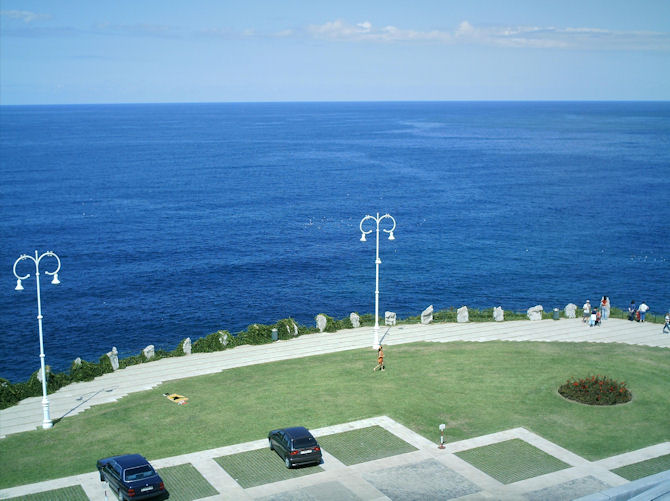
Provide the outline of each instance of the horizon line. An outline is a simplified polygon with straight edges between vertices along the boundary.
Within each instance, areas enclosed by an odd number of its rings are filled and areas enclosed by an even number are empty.
[[[619,103],[670,103],[670,98],[665,99],[564,99],[555,99],[409,99],[387,100],[280,100],[250,100],[228,101],[145,101],[94,102],[30,103],[18,103],[8,104],[0,103],[0,107],[43,106],[67,106],[136,105],[210,104],[354,104],[377,103],[498,103]]]

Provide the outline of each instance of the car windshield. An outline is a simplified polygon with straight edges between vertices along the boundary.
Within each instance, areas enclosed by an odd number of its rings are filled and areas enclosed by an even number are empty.
[[[312,437],[300,437],[302,438],[297,438],[293,440],[293,445],[295,449],[299,449],[313,447],[316,445],[316,440]]]
[[[125,470],[125,481],[134,481],[149,477],[154,474],[153,469],[148,465],[144,465],[132,468]]]

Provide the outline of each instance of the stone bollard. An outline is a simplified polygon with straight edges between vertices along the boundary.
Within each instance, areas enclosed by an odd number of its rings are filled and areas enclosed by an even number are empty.
[[[467,306],[463,306],[457,310],[457,322],[460,323],[467,323],[469,320],[469,314]]]
[[[147,360],[153,359],[155,354],[154,345],[149,345],[143,349],[143,353]]]
[[[190,337],[187,337],[184,341],[182,345],[182,349],[185,355],[191,355],[192,351],[192,345]]]
[[[527,310],[527,314],[528,318],[532,321],[542,320],[542,315],[543,309],[542,305],[537,305],[533,307],[532,307]]]
[[[386,311],[385,314],[385,325],[390,326],[395,326],[396,324],[396,313],[394,312]]]
[[[42,381],[42,371],[41,366],[37,371],[36,377],[41,384]],[[51,374],[51,370],[49,365],[45,365],[45,371],[47,375],[47,381],[48,381]]]
[[[107,355],[110,361],[113,371],[115,371],[119,369],[118,355],[117,347],[113,347],[111,351],[107,353]]]
[[[430,305],[429,307],[424,310],[421,314],[421,324],[430,324],[433,320],[433,305]]]
[[[354,312],[352,312],[349,317],[352,324],[353,328],[359,328],[360,326],[360,318],[358,314]]]
[[[576,313],[577,305],[572,303],[569,303],[569,304],[565,306],[564,313],[565,311],[566,318],[576,318]]]
[[[318,314],[316,317],[316,326],[319,330],[320,332],[324,332],[325,329],[327,325],[327,320],[324,314]]]
[[[495,307],[493,311],[493,317],[496,322],[499,322],[504,321],[504,311],[500,305],[499,307]]]

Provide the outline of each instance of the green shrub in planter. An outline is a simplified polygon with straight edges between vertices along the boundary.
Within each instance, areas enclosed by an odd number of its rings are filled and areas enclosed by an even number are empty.
[[[228,341],[228,347],[233,339],[233,338],[227,330],[220,330],[198,339],[192,343],[192,353],[204,353],[220,351],[226,348],[222,341],[223,337],[227,335]]]
[[[23,398],[21,394],[23,390],[18,386],[23,383],[15,384],[10,383],[7,379],[0,378],[0,409],[4,409],[16,404]]]
[[[48,374],[47,387],[47,392],[50,394],[55,392],[64,386],[66,386],[72,382],[68,374],[61,372],[59,373],[52,373]]]
[[[96,364],[82,360],[79,365],[73,362],[70,368],[70,378],[73,382],[90,381],[103,374],[103,369],[100,364]]]
[[[239,333],[237,337],[247,344],[263,344],[272,342],[272,330],[273,326],[261,324],[251,324],[245,332]]]
[[[344,318],[336,321],[335,324],[336,330],[346,329],[350,329],[354,327],[349,317]]]
[[[360,325],[363,326],[374,326],[375,321],[374,320],[374,314],[362,314],[364,315],[359,315]]]
[[[119,369],[123,369],[127,367],[140,364],[145,362],[148,360],[142,351],[139,354],[121,359],[119,359]]]
[[[154,354],[154,358],[150,360],[159,360],[165,358],[169,358],[173,356],[172,353],[160,348],[155,350]]]
[[[105,354],[100,357],[99,360],[98,364],[102,373],[102,374],[114,372],[109,357]]]
[[[569,379],[562,385],[558,389],[559,393],[565,398],[589,405],[613,405],[630,401],[633,396],[626,386],[625,382],[620,383],[606,376],[597,375],[579,379]]]
[[[300,331],[300,327],[292,318],[286,318],[278,321],[274,326],[278,332],[278,338],[285,340],[291,339],[298,336],[302,333]],[[295,334],[295,329],[297,326],[298,332],[297,336]]]

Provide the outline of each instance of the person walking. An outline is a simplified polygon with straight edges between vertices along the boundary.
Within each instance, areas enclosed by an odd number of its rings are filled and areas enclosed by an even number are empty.
[[[637,312],[637,308],[634,300],[632,300],[629,306],[628,310],[629,314],[628,318],[630,321],[634,321]]]
[[[610,301],[608,297],[609,296],[603,296],[601,300],[601,308],[602,320],[606,320],[609,318],[610,310]]]
[[[384,354],[382,346],[380,345],[378,349],[378,353],[377,364],[373,370],[375,372],[378,368],[382,371],[386,370],[385,369],[384,362]]]
[[[638,310],[640,314],[640,323],[645,322],[645,316],[648,310],[649,310],[649,307],[644,301],[639,305]]]
[[[668,334],[670,334],[670,311],[667,313],[666,314],[664,319],[665,321],[662,333],[666,333],[666,329],[668,330]]]

